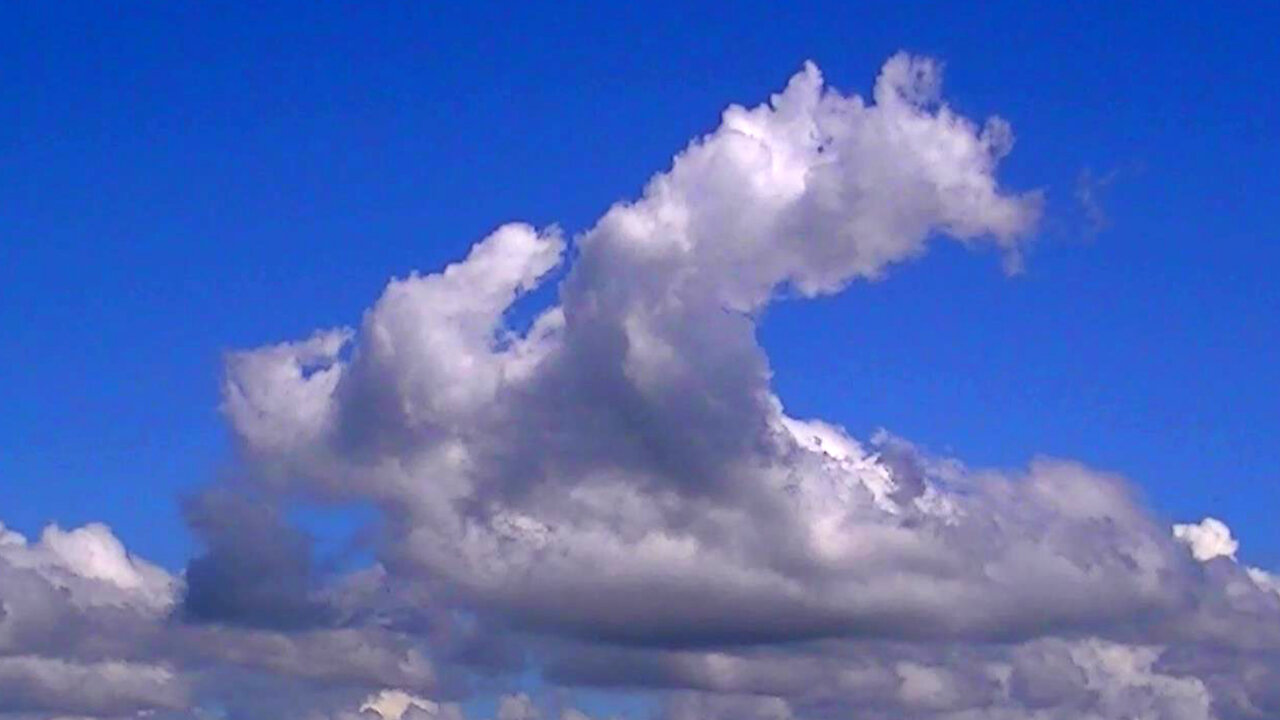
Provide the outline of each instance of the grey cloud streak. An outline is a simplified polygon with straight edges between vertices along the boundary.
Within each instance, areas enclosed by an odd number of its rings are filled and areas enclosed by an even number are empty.
[[[1125,480],[1066,460],[1039,458],[1021,471],[973,470],[884,433],[861,443],[830,422],[791,417],[770,386],[771,368],[755,329],[772,300],[837,293],[851,282],[881,279],[940,239],[996,248],[1015,273],[1040,215],[1041,196],[1001,190],[994,173],[1014,142],[1007,122],[969,122],[942,103],[939,65],[901,54],[885,63],[870,100],[833,91],[810,64],[764,106],[728,108],[718,129],[694,141],[632,202],[617,203],[588,231],[567,241],[558,229],[505,224],[442,272],[393,280],[359,325],[228,356],[223,408],[246,461],[242,484],[212,489],[189,504],[187,514],[208,548],[179,579],[125,557],[102,572],[95,561],[64,571],[13,569],[24,580],[0,586],[6,620],[31,592],[55,598],[61,577],[123,595],[108,608],[52,603],[44,626],[35,610],[0,655],[0,683],[71,663],[67,672],[101,676],[105,660],[129,661],[140,677],[110,700],[27,699],[0,712],[53,711],[106,716],[144,709],[191,712],[217,705],[238,718],[266,712],[304,717],[457,717],[453,702],[523,667],[541,667],[552,684],[632,689],[661,696],[669,720],[729,718],[1246,718],[1280,713],[1273,690],[1280,644],[1280,581],[1238,563],[1228,528],[1208,522],[1171,529],[1145,509]],[[362,503],[378,508],[376,567],[336,579],[316,571],[307,541],[281,520],[293,502]],[[565,263],[571,257],[556,302],[519,333],[504,324],[510,307]],[[499,707],[499,718],[532,718],[540,712],[530,698],[511,695]],[[74,640],[57,634],[69,622],[86,628]],[[92,541],[116,548],[104,527]]]

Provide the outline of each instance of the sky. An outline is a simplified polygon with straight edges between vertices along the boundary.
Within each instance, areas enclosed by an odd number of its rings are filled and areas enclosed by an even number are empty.
[[[0,366],[0,551],[0,717],[316,718],[395,717],[715,718],[1247,718],[1279,714],[1280,642],[1280,538],[1271,519],[1280,501],[1280,291],[1274,279],[1280,183],[1280,55],[1272,37],[1280,6],[974,3],[525,5],[12,3],[0,10],[0,315],[15,357]]]

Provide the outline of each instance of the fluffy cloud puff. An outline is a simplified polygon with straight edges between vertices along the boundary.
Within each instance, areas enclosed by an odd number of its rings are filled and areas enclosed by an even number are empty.
[[[769,359],[756,339],[757,324],[773,299],[837,293],[850,282],[880,278],[942,239],[996,247],[1013,271],[1039,216],[1041,197],[1000,189],[994,172],[1014,140],[1004,120],[973,123],[942,103],[938,64],[899,54],[885,63],[869,100],[831,90],[809,64],[765,105],[727,109],[717,130],[693,142],[631,202],[618,203],[571,243],[556,228],[504,225],[443,271],[394,280],[356,327],[229,355],[222,406],[247,461],[243,481],[193,500],[187,514],[209,550],[177,579],[115,551],[95,554],[56,534],[41,541],[46,570],[11,562],[52,596],[60,582],[108,588],[134,627],[116,642],[116,630],[79,605],[60,616],[91,624],[90,641],[56,641],[58,621],[8,646],[12,657],[76,663],[75,672],[92,673],[117,660],[142,673],[112,703],[56,706],[62,712],[117,714],[136,708],[218,707],[231,714],[311,717],[457,717],[448,700],[532,663],[554,684],[638,689],[663,697],[662,715],[673,719],[830,717],[988,719],[1264,717],[1280,711],[1274,690],[1280,650],[1280,583],[1264,571],[1239,565],[1229,529],[1215,521],[1169,528],[1144,509],[1124,480],[1069,461],[1041,458],[1022,471],[974,471],[884,433],[865,442],[822,420],[791,417],[771,388]],[[305,538],[287,528],[285,506],[297,502],[366,503],[378,509],[375,569],[335,580],[315,571]],[[521,331],[506,322],[520,296],[559,276],[557,299]],[[530,696],[509,695],[498,705],[499,720],[548,716]],[[262,681],[265,699],[241,708],[231,700]],[[39,699],[1,711],[54,709]]]
[[[378,627],[310,629],[293,633],[190,622],[181,609],[184,580],[129,554],[106,526],[94,524],[68,531],[51,525],[35,542],[0,526],[0,717],[191,717],[196,708],[210,704],[231,712],[241,703],[260,708],[259,698],[291,693],[353,699],[390,683],[428,692],[438,687],[431,663],[402,635]]]

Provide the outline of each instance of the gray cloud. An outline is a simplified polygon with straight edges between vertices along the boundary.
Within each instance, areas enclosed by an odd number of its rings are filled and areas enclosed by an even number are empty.
[[[276,507],[261,499],[233,491],[217,488],[189,499],[185,508],[188,524],[208,546],[206,552],[189,562],[181,611],[192,622],[223,622],[258,625],[271,628],[307,628],[333,623],[335,611],[319,598],[319,581],[312,566],[311,542],[303,533],[287,524]]]

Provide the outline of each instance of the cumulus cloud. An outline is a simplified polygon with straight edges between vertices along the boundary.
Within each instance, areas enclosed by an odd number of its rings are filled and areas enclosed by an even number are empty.
[[[367,716],[372,712],[379,720],[461,720],[464,716],[458,706],[450,704],[443,705],[424,698],[415,696],[400,690],[384,690],[365,700],[359,710]]]
[[[208,702],[233,709],[241,702],[248,708],[229,717],[254,717],[261,700],[269,701],[284,692],[320,696],[329,691],[346,696],[393,683],[425,692],[439,688],[435,672],[416,640],[382,627],[326,627],[283,632],[271,629],[191,622],[181,606],[186,581],[128,553],[106,525],[94,524],[68,531],[51,525],[34,541],[4,529],[0,546],[0,717],[131,717],[142,714],[154,717],[190,717],[192,711]]]
[[[175,709],[187,706],[187,684],[164,662],[151,658],[147,648],[175,592],[175,581],[167,572],[129,555],[107,527],[96,524],[69,531],[50,525],[35,543],[16,533],[0,528],[0,714],[58,712],[69,714],[115,716],[146,709]]]
[[[321,329],[308,338],[228,355],[222,407],[246,461],[242,479],[192,499],[186,512],[207,550],[178,578],[128,556],[104,527],[48,532],[37,546],[0,531],[0,571],[21,574],[33,602],[1,583],[0,645],[10,657],[73,663],[75,673],[138,670],[111,703],[56,706],[64,712],[111,714],[134,708],[218,707],[235,716],[458,718],[451,700],[533,667],[551,684],[656,692],[665,718],[786,720],[859,714],[869,718],[1230,718],[1272,713],[1280,631],[1280,584],[1265,571],[1236,564],[1237,543],[1216,519],[1170,528],[1142,506],[1125,479],[1066,460],[1039,457],[1023,470],[976,470],[885,433],[860,441],[832,422],[788,415],[755,332],[771,301],[836,293],[852,282],[880,279],[942,240],[995,248],[1016,271],[1040,215],[1041,195],[1001,189],[995,171],[1014,143],[1006,121],[962,118],[942,101],[940,65],[901,54],[885,63],[869,99],[834,91],[810,63],[764,105],[728,108],[715,131],[695,140],[632,201],[618,203],[571,242],[556,228],[503,225],[442,271],[393,280],[355,328]],[[376,567],[347,577],[327,577],[314,567],[307,538],[288,526],[287,508],[296,502],[359,503],[376,507]],[[555,275],[557,296],[522,332],[506,323],[515,302]],[[554,717],[536,698],[518,692],[499,699],[496,720]],[[65,601],[82,584],[99,603]],[[90,630],[62,638],[68,622]],[[24,607],[32,620],[4,624]]]
[[[1195,559],[1203,562],[1219,557],[1224,557],[1234,559],[1239,546],[1238,542],[1232,537],[1230,530],[1223,522],[1215,518],[1209,517],[1196,524],[1174,524],[1173,531],[1175,538],[1187,545]]]
[[[287,525],[277,508],[242,494],[215,489],[191,499],[186,508],[189,525],[208,545],[207,551],[190,562],[185,575],[186,584],[182,610],[193,622],[241,621],[268,627],[301,628],[325,623],[333,609],[318,597],[318,580],[314,577],[310,542],[303,533]]]

